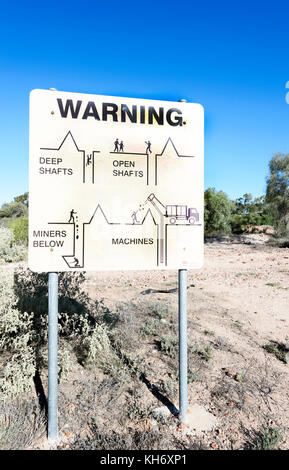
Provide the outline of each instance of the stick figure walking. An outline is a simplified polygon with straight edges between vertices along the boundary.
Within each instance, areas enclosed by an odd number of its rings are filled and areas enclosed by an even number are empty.
[[[137,220],[137,213],[135,210],[132,214],[133,224],[138,223],[140,222]]]
[[[146,145],[147,143],[146,153],[152,153],[151,148],[151,142],[149,141],[145,141]]]
[[[72,221],[73,224],[75,222],[74,218],[74,214],[76,214],[76,213],[73,208],[70,212],[70,218],[68,222],[69,223]]]
[[[119,151],[122,152],[124,151],[124,145],[122,140],[120,143]]]
[[[114,143],[115,146],[114,151],[115,152],[119,152],[119,143],[118,138],[117,138]]]

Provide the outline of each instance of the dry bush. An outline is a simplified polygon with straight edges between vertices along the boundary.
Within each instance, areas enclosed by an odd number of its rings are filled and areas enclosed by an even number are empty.
[[[13,231],[8,228],[0,226],[0,259],[2,259],[6,262],[16,262],[21,261],[26,259],[27,255],[27,248],[25,244],[19,243],[15,243]]]
[[[11,281],[11,277],[1,272],[0,281],[0,351],[5,354],[3,377],[0,380],[0,388],[4,396],[16,396],[30,389],[33,382],[32,380],[36,369],[34,351],[31,344],[32,317],[26,312],[21,313],[15,307],[16,300]]]
[[[87,450],[157,450],[178,449],[183,448],[172,435],[168,433],[166,427],[162,428],[140,431],[129,430],[127,433],[118,433],[113,431],[109,433],[103,429],[95,425],[91,425],[91,432],[90,437],[86,440],[79,438],[72,444],[72,449]]]
[[[47,290],[47,275],[34,273],[19,267],[14,274],[14,285],[10,275],[1,273],[0,278],[0,349],[3,359],[3,370],[0,382],[0,389],[5,396],[16,396],[28,391],[32,386],[36,370],[40,371],[46,364],[47,326],[48,319]],[[90,311],[94,306],[82,288],[85,278],[83,273],[61,273],[59,285],[59,307],[68,311],[59,314],[59,327],[60,339],[64,339],[59,344],[59,379],[66,379],[71,366],[71,355],[66,340],[71,342],[75,346],[81,344],[87,336],[92,335],[95,323],[94,318],[90,315]]]
[[[29,448],[35,441],[43,436],[46,431],[46,425],[44,417],[39,411],[38,405],[33,401],[13,400],[15,401],[6,401],[0,400],[0,450],[21,450]]]

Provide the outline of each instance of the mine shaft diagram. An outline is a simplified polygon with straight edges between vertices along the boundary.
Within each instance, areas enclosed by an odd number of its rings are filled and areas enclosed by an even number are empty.
[[[123,223],[110,221],[99,203],[88,222],[84,222],[74,209],[69,210],[69,218],[68,222],[56,221],[58,222],[49,222],[49,226],[62,226],[64,227],[68,225],[72,227],[71,235],[72,239],[71,248],[71,253],[62,255],[63,259],[69,268],[83,268],[85,265],[85,257],[89,255],[87,248],[86,234],[90,231],[97,233],[100,225],[104,226],[107,225],[112,228],[111,235],[111,240],[120,240],[116,243],[120,245],[138,244],[142,244],[143,238],[138,237],[140,232],[139,228],[148,222],[149,226],[146,230],[148,240],[153,240],[155,236],[155,252],[154,257],[156,266],[167,266],[168,262],[168,228],[171,226],[184,227],[200,227],[199,214],[197,209],[186,205],[176,204],[172,204],[166,205],[161,202],[154,193],[150,193],[143,203],[142,203],[127,217],[132,220]],[[97,214],[100,218],[96,221]]]
[[[30,194],[29,221],[29,268],[41,272],[125,269],[155,269],[196,268],[202,266],[203,254],[203,142],[204,120],[202,107],[197,104],[79,94],[45,90],[34,90],[30,96],[29,190]]]
[[[178,151],[171,137],[166,138],[160,151],[152,150],[153,144],[149,139],[137,144],[139,148],[144,147],[144,152],[130,151],[129,144],[125,143],[117,138],[111,144],[108,148],[101,151],[92,149],[88,150],[82,149],[78,145],[76,137],[69,130],[58,146],[54,147],[40,147],[41,156],[39,160],[40,165],[39,170],[40,175],[54,174],[58,174],[69,177],[74,174],[84,183],[96,183],[97,175],[103,176],[106,170],[110,171],[112,167],[113,176],[130,176],[139,173],[147,186],[153,183],[156,187],[161,176],[160,165],[161,160],[165,158],[167,154],[172,154],[177,158],[194,158],[194,155],[181,155]],[[104,161],[97,158],[102,154],[110,156],[111,162],[107,159]],[[138,160],[142,161],[144,169],[140,170],[135,169],[138,165]]]

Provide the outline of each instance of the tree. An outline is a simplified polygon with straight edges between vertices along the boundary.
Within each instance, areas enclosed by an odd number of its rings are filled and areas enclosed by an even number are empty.
[[[22,202],[28,209],[29,201],[29,194],[30,193],[26,192],[25,193],[19,196],[15,197],[14,198],[14,202]]]
[[[1,208],[0,211],[0,219],[14,218],[23,217],[27,217],[28,213],[28,206],[29,194],[30,193],[26,192],[20,196],[14,197],[14,201],[10,203],[4,203]]]
[[[265,201],[265,197],[263,196],[254,199],[250,193],[245,193],[242,197],[238,198],[234,203],[234,207],[231,219],[231,224],[233,232],[238,233],[245,231],[248,227],[248,225],[271,225],[273,222],[272,216],[270,215],[270,211]]]
[[[285,236],[289,234],[289,154],[277,153],[271,159],[269,163],[270,174],[267,179],[266,197],[266,201],[269,205],[277,231],[280,236]]]
[[[28,212],[27,207],[23,202],[15,202],[15,201],[8,204],[9,203],[4,203],[1,208],[0,211],[0,218],[8,218],[27,217]]]
[[[233,208],[234,207],[232,202],[224,192],[220,191],[216,192],[215,188],[209,188],[205,191],[204,196],[205,208],[204,212],[205,232],[212,234],[213,233],[230,233],[231,231],[230,220]]]

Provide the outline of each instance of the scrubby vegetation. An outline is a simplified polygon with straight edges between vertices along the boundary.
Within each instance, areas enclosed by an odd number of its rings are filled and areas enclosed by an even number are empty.
[[[266,201],[264,196],[253,199],[252,195],[247,193],[241,197],[234,201],[229,199],[227,195],[221,191],[216,192],[215,188],[208,188],[205,192],[204,196],[205,202],[205,211],[204,215],[205,227],[205,233],[208,235],[233,234],[238,234],[250,231],[252,227],[259,226],[271,226],[276,222],[269,205]]]
[[[254,199],[251,194],[246,193],[241,197],[235,200],[230,200],[228,196],[222,191],[216,191],[215,188],[208,188],[205,192],[204,196],[205,206],[204,220],[205,224],[205,232],[207,235],[230,234],[239,234],[250,230],[256,226],[275,226],[277,237],[282,237],[282,242],[284,246],[288,246],[289,240],[289,154],[278,153],[273,156],[269,163],[269,173],[266,183],[266,195]]]
[[[188,448],[196,444],[168,432],[177,414],[174,404],[177,400],[178,362],[177,322],[175,313],[168,302],[160,300],[120,302],[111,308],[106,306],[103,301],[90,298],[84,289],[85,273],[59,273],[59,381],[63,384],[73,377],[73,386],[77,391],[74,397],[59,395],[63,422],[73,423],[77,418],[79,427],[87,429],[84,434],[79,431],[71,445],[75,448],[132,449],[155,448]],[[13,271],[3,270],[0,277],[0,449],[28,448],[34,440],[45,433],[45,413],[47,406],[42,382],[47,381],[47,323],[48,319],[47,274],[37,274],[21,267]],[[209,188],[205,191],[205,234],[242,233],[257,225],[274,225],[284,247],[288,245],[288,196],[289,178],[288,155],[277,155],[270,162],[270,174],[268,178],[266,197],[254,199],[249,193],[232,202],[224,192]],[[0,211],[0,262],[16,262],[26,259],[28,236],[28,194],[24,193],[9,204],[4,204]],[[211,329],[202,327],[199,340],[189,342],[189,360],[188,381],[197,386],[204,380],[205,372],[211,368],[219,349],[226,346]],[[252,398],[244,395],[249,377],[243,372],[230,373],[226,368],[223,382],[218,382],[211,398],[217,402],[222,398],[227,406],[242,409]],[[276,448],[282,440],[280,432],[274,428],[267,428],[251,444],[251,448],[262,449]],[[262,346],[265,355],[278,358],[284,365],[288,364],[288,347],[272,341]],[[171,413],[166,419],[154,411],[157,398]],[[232,322],[235,334],[241,334],[245,324],[236,319]],[[113,431],[108,434],[101,410],[105,410],[106,419],[112,420]],[[74,402],[77,397],[79,409],[74,417]],[[145,294],[158,291],[148,289],[140,293]],[[35,402],[35,389],[40,403]],[[27,432],[24,437],[20,430],[25,428]],[[146,393],[150,398],[142,401]]]
[[[47,363],[46,356],[47,334],[47,312],[48,308],[47,287],[47,274],[37,274],[19,267],[14,274],[14,279],[9,275],[2,273],[0,280],[0,351],[4,358],[3,371],[3,377],[0,381],[0,388],[3,396],[9,397],[16,396],[31,389],[36,372],[40,373]],[[60,342],[59,365],[59,379],[66,377],[68,372],[71,352],[77,354],[79,361],[92,361],[97,358],[101,351],[105,353],[108,342],[105,330],[101,325],[97,325],[92,313],[97,311],[97,305],[93,305],[81,288],[85,278],[82,273],[60,273],[59,278],[59,326]]]
[[[271,412],[266,408],[268,400],[282,382],[274,368],[287,366],[273,357],[274,351],[255,344],[272,364],[265,374],[262,364],[256,362],[246,348],[251,348],[253,343],[244,322],[242,328],[232,328],[238,320],[224,313],[224,308],[203,291],[190,287],[188,293],[193,311],[189,314],[188,357],[188,376],[190,397],[204,406],[219,419],[218,428],[204,437],[188,437],[178,429],[178,383],[177,296],[173,290],[159,294],[157,288],[150,290],[139,284],[129,300],[100,300],[99,293],[93,298],[86,293],[94,284],[92,275],[89,282],[84,273],[61,273],[59,278],[59,410],[60,448],[79,449],[173,449],[207,448],[218,444],[219,448],[244,448],[247,444],[251,448],[287,446],[278,436],[264,436],[258,430],[278,427],[283,436],[286,431],[278,420],[272,421]],[[47,275],[33,273],[23,268],[2,270],[0,285],[0,448],[36,448],[45,434],[47,377]],[[117,285],[120,293],[128,284],[125,280],[117,279],[111,290]],[[252,436],[249,440],[240,423],[251,426]],[[229,331],[226,339],[220,335],[219,321]],[[238,440],[230,428],[237,428]],[[239,345],[235,347],[235,340],[239,338]],[[260,392],[265,400],[260,402]],[[214,323],[214,331],[208,328]],[[244,342],[246,349],[239,348]],[[234,341],[227,339],[232,334]]]
[[[25,260],[27,256],[28,234],[28,192],[20,196],[15,197],[13,202],[3,204],[0,210],[0,262],[16,262]]]
[[[37,401],[33,399],[29,400],[25,400],[21,399],[9,400],[0,400],[0,450],[21,450],[29,448],[35,441],[45,435],[46,432],[45,417],[39,408]]]
[[[255,444],[253,444],[252,450],[274,450],[279,444],[282,441],[283,437],[279,429],[275,428],[267,428],[263,430],[257,438]]]
[[[279,236],[284,237],[284,236],[289,237],[289,154],[278,153],[274,155],[270,161],[269,166],[270,172],[267,181],[266,200],[268,204]]]
[[[19,244],[15,243],[13,232],[9,228],[0,227],[0,261],[8,262],[16,262],[21,261],[25,259],[27,255],[27,249],[25,245],[21,243]]]

